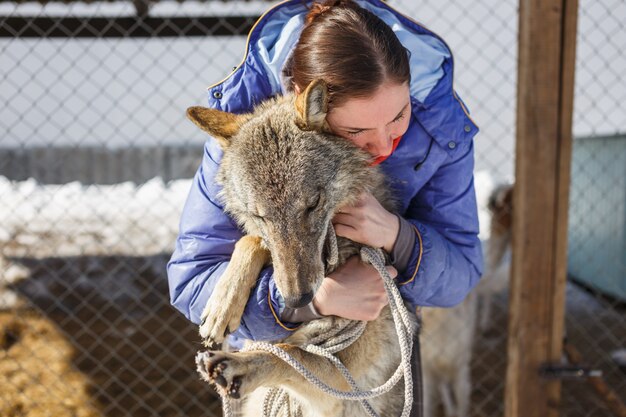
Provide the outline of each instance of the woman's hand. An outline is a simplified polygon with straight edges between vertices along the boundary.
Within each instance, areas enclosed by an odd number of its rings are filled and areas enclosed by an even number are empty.
[[[341,207],[338,212],[334,217],[332,221],[337,235],[344,237],[356,242],[376,248],[381,248],[388,253],[391,253],[399,231],[399,218],[385,209],[372,194],[368,192],[363,192],[355,205]]]
[[[324,279],[313,301],[313,305],[321,315],[334,315],[348,319],[370,321],[376,319],[382,310],[388,303],[388,298],[384,286],[383,279],[372,265],[361,263],[359,256],[352,256],[346,263]],[[394,279],[397,275],[397,271],[392,266],[386,266],[387,270]]]

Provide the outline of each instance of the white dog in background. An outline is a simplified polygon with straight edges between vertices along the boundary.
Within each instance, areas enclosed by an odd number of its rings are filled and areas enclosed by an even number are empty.
[[[434,417],[438,404],[442,404],[446,417],[466,417],[470,415],[472,385],[471,380],[471,363],[473,346],[477,325],[480,331],[484,331],[489,325],[493,296],[507,288],[510,265],[510,252],[512,213],[512,185],[504,185],[494,187],[491,178],[486,174],[477,174],[477,191],[480,209],[487,207],[489,211],[480,210],[481,224],[490,226],[482,233],[485,258],[485,269],[483,277],[475,290],[458,306],[451,308],[423,308],[422,313],[423,326],[421,334],[422,366],[424,386],[424,416]]]
[[[434,417],[437,406],[442,403],[446,417],[469,417],[471,393],[471,370],[472,348],[475,331],[477,300],[475,293],[470,293],[463,303],[453,308],[423,308],[422,313],[423,324],[420,336],[422,340],[421,345],[424,403],[424,417]]]
[[[484,273],[475,291],[478,298],[479,319],[478,324],[481,333],[489,329],[494,296],[504,291],[508,286],[510,273],[511,261],[512,220],[513,212],[513,185],[507,184],[496,187],[491,194],[488,203],[488,208],[491,213],[489,227],[489,239],[483,243],[483,250],[485,262]]]

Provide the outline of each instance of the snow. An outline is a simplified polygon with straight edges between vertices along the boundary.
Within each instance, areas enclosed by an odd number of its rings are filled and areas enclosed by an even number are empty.
[[[13,181],[0,176],[0,282],[0,310],[17,307],[19,298],[10,285],[30,276],[30,270],[6,258],[32,258],[86,256],[150,256],[171,253],[178,233],[179,218],[192,181],[188,179],[165,182],[158,177],[141,184],[127,182],[111,185],[86,185],[76,182],[59,185],[43,185],[32,179],[24,181]],[[480,239],[484,241],[488,238],[489,213],[486,208],[489,196],[496,183],[494,176],[487,171],[479,171],[474,174],[481,227]],[[161,271],[165,269],[161,257],[153,257],[154,268]],[[120,283],[116,281],[114,285],[119,288]],[[124,285],[133,286],[130,281]]]
[[[0,216],[3,220],[0,229],[0,247],[5,256],[28,257],[107,255],[146,256],[171,252],[178,232],[179,218],[191,184],[191,179],[179,180],[166,183],[158,177],[142,184],[127,182],[111,185],[86,185],[76,182],[59,185],[43,185],[32,179],[24,181],[12,181],[0,176],[0,196],[3,203],[0,207]],[[486,208],[488,197],[495,185],[494,177],[488,171],[478,171],[475,175],[475,182],[481,227],[480,239],[487,240],[489,212]]]
[[[0,216],[3,220],[0,229],[0,248],[5,256],[28,257],[100,255],[119,255],[144,256],[171,252],[178,232],[178,222],[183,205],[192,180],[178,180],[165,184],[159,177],[140,185],[129,182],[111,185],[86,185],[76,182],[59,185],[42,185],[31,179],[19,182],[0,177]]]

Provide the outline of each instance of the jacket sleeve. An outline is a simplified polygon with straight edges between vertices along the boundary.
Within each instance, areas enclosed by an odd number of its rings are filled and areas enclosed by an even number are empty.
[[[482,273],[482,254],[480,242],[478,238],[478,219],[473,176],[474,161],[473,156],[473,140],[468,140],[443,164],[412,200],[404,216],[413,226],[416,234],[415,245],[406,270],[398,279],[402,296],[413,305],[426,306],[449,307],[460,303],[477,283]]]
[[[206,143],[202,162],[195,176],[181,216],[179,234],[175,245],[175,249],[167,268],[171,304],[195,324],[199,324],[202,311],[213,290],[228,264],[236,242],[243,235],[230,217],[225,214],[217,198],[219,187],[215,182],[218,165],[213,154],[222,153],[211,139]],[[276,340],[284,338],[294,329],[290,323],[279,322],[281,308],[284,304],[272,277],[272,268],[265,268],[261,273],[246,306],[241,325],[232,335],[238,338],[257,340]]]

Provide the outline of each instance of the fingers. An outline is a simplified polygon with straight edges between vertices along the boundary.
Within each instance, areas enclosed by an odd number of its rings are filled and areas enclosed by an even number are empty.
[[[349,319],[370,321],[376,319],[389,301],[383,280],[378,272],[372,265],[362,262],[359,255],[353,255],[340,267],[323,280],[321,286],[314,299],[314,304],[318,312],[324,315],[335,315]],[[397,277],[397,270],[390,266],[386,269],[392,277]]]
[[[368,243],[363,241],[363,231],[365,227],[362,223],[362,219],[350,212],[351,213],[344,213],[336,214],[332,220],[333,227],[334,225],[336,235],[347,238],[354,241],[362,243]]]
[[[334,227],[336,235],[342,237],[347,238],[354,241],[357,241],[358,235],[358,230],[351,226],[343,224],[335,224]]]
[[[343,213],[336,214],[333,218],[332,221],[333,224],[342,224],[354,227],[356,226],[358,222],[358,218],[357,218],[353,215],[350,213],[341,212]]]
[[[371,195],[373,197],[368,191],[363,191],[359,196],[352,204],[346,205],[339,207],[338,213],[339,212],[349,212],[355,209],[357,209],[364,206]]]
[[[391,278],[395,279],[398,275],[398,271],[392,266],[386,266],[387,271],[391,277]]]
[[[332,222],[338,236],[344,237],[365,245],[383,248],[387,251],[391,251],[396,238],[399,227],[399,221],[396,215],[389,212],[379,204],[377,200],[369,193],[363,193],[360,198],[357,205],[346,206],[337,211],[333,217]]]

